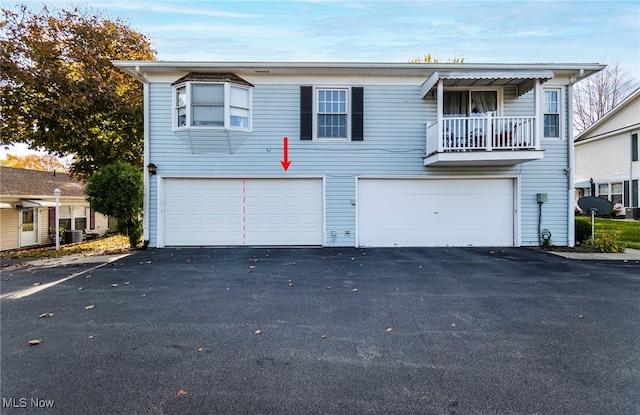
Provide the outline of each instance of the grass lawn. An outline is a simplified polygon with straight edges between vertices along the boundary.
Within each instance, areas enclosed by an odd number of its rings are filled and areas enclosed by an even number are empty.
[[[636,221],[604,218],[595,218],[595,233],[596,237],[603,233],[620,232],[619,241],[629,248],[640,249],[640,221]],[[578,217],[577,215],[576,219],[591,224],[591,217]]]
[[[67,255],[84,253],[87,254],[109,254],[124,253],[128,252],[129,246],[129,240],[127,236],[116,235],[116,236],[107,237],[79,243],[60,245],[60,250],[56,251],[55,246],[27,249],[2,253],[1,257],[6,258],[50,258],[61,257]]]

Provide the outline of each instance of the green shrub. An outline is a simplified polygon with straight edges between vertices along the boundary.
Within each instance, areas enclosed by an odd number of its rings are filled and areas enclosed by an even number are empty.
[[[596,249],[606,253],[619,253],[624,252],[625,248],[623,244],[619,242],[620,232],[604,232],[597,236],[594,241]]]
[[[575,242],[582,243],[591,238],[591,227],[590,223],[580,220],[575,219]]]

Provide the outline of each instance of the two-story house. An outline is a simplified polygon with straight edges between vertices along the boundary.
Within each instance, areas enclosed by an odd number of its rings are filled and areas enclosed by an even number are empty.
[[[465,64],[214,62],[113,61],[114,65],[144,83],[145,143],[145,188],[144,233],[150,247],[181,246],[538,246],[542,229],[550,230],[553,244],[573,246],[573,171],[571,117],[571,85],[605,67],[598,64]]]
[[[576,178],[576,197],[590,195],[604,198],[621,207],[618,213],[625,214],[632,218],[640,218],[639,199],[640,162],[639,155],[638,137],[640,133],[640,89],[638,89],[591,126],[575,138]]]

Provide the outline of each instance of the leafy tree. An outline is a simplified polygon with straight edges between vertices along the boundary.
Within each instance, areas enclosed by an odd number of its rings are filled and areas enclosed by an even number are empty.
[[[426,54],[422,57],[415,58],[408,61],[411,63],[440,63],[440,58],[430,54]],[[455,57],[446,59],[446,63],[464,63],[466,59],[465,57],[453,56]]]
[[[136,32],[119,20],[111,21],[98,14],[90,15],[77,9],[52,12],[46,6],[40,12],[32,12],[25,6],[18,6],[17,10],[3,9],[4,21],[0,23],[0,42],[2,79],[0,83],[2,114],[0,118],[0,144],[7,146],[13,143],[26,143],[33,149],[42,148],[61,157],[75,155],[70,173],[81,178],[87,178],[98,169],[116,160],[122,160],[141,167],[143,156],[143,110],[141,84],[113,66],[110,61],[114,59],[153,60],[155,55],[146,36]]]
[[[633,79],[621,66],[619,63],[615,62],[607,67],[603,70],[574,85],[574,117],[573,124],[577,135],[585,130],[602,117],[631,94],[639,85],[638,81]]]
[[[128,236],[132,247],[136,247],[142,235],[140,218],[143,200],[143,175],[140,169],[126,162],[117,161],[102,168],[89,178],[85,191],[88,200],[95,211],[114,218],[118,221],[118,231]]]
[[[7,158],[1,161],[0,162],[1,166],[43,171],[47,171],[68,172],[68,167],[63,164],[57,157],[51,154],[29,154],[21,157],[9,154],[7,154]]]

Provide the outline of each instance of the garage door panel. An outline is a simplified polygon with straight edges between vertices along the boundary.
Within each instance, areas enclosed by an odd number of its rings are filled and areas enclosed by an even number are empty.
[[[468,180],[450,179],[360,179],[358,183],[358,239],[361,246],[495,246],[514,245],[514,212],[513,179],[472,179]]]
[[[321,179],[252,179],[231,178],[227,179],[165,179],[165,245],[322,245],[323,227],[323,188]]]

